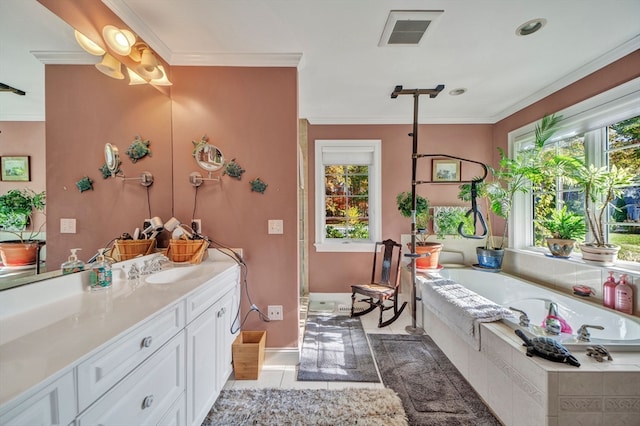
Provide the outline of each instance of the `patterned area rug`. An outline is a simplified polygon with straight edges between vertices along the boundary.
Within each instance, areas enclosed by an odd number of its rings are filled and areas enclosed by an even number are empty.
[[[342,389],[338,390],[316,389],[257,389],[235,390],[223,390],[202,426],[241,425],[360,425],[396,426],[407,425],[406,417],[400,399],[392,389]]]
[[[354,382],[380,382],[375,365],[366,337],[359,318],[351,318],[346,316],[320,315],[310,315],[307,319],[298,371],[298,381],[331,381]]]
[[[470,425],[497,426],[501,424],[493,415],[474,390],[429,336],[369,334],[369,338],[384,385],[396,391],[402,400],[410,425]]]

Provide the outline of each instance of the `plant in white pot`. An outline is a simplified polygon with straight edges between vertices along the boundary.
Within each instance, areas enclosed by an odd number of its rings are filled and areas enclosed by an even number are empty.
[[[561,208],[552,210],[548,216],[537,220],[536,223],[546,230],[549,236],[545,239],[552,256],[557,257],[569,257],[574,248],[576,241],[582,241],[586,233],[586,225],[584,216],[568,211],[566,205]]]
[[[580,159],[564,157],[559,160],[563,174],[564,179],[579,188],[584,193],[584,209],[589,227],[589,233],[592,240],[580,245],[583,259],[604,265],[609,266],[615,263],[620,246],[607,243],[605,237],[608,218],[607,213],[610,206],[615,209],[613,201],[622,195],[624,187],[633,184],[633,175],[630,168],[619,168],[614,165],[610,166],[597,167],[593,165],[589,165]]]
[[[416,267],[420,269],[434,269],[438,267],[439,255],[443,247],[442,243],[426,241],[431,235],[428,230],[431,217],[429,213],[429,201],[422,196],[416,195],[416,242],[415,252],[422,255],[427,254],[427,256],[423,256],[416,258]],[[412,196],[411,192],[402,192],[397,195],[396,200],[398,209],[404,217],[410,218],[412,213]],[[409,250],[412,250],[411,244],[409,243]]]
[[[502,149],[498,148],[500,155],[500,162],[497,168],[487,166],[491,176],[490,180],[481,182],[476,185],[477,197],[485,202],[487,236],[484,246],[477,248],[478,266],[483,269],[497,270],[501,268],[505,245],[508,238],[507,233],[509,218],[511,214],[515,195],[519,193],[529,193],[533,185],[541,181],[543,173],[540,162],[540,153],[545,143],[557,131],[561,116],[549,115],[544,117],[535,127],[535,138],[534,143],[530,149],[519,152],[515,158],[509,158]],[[458,198],[469,203],[472,199],[472,184],[466,183],[460,186]],[[495,236],[493,224],[490,213],[504,219],[504,225],[500,236]]]
[[[35,239],[44,226],[44,222],[35,230],[33,224],[33,214],[38,213],[44,215],[46,200],[45,191],[37,193],[30,189],[12,189],[0,197],[0,230],[15,235],[17,239],[0,242],[0,256],[4,266],[25,266],[35,264],[38,253],[43,242]]]

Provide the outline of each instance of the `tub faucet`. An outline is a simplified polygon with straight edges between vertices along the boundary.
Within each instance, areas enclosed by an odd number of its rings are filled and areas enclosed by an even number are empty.
[[[578,341],[583,342],[589,342],[590,340],[590,334],[588,330],[588,328],[598,329],[600,330],[604,330],[604,326],[594,325],[589,325],[583,324],[578,330]]]
[[[530,321],[527,314],[523,311],[519,309],[517,309],[513,307],[509,307],[509,309],[517,312],[521,314],[519,318],[519,325],[526,328],[529,327]]]
[[[559,335],[562,330],[562,324],[560,320],[559,320],[557,304],[553,302],[549,302],[549,309],[548,314],[544,322],[545,329],[548,334],[555,335]]]

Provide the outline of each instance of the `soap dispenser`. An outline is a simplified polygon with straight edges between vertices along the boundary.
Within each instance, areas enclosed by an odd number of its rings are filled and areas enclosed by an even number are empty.
[[[627,274],[622,274],[620,278],[619,282],[615,289],[615,309],[621,312],[632,315],[633,313],[633,290],[631,286],[627,283]]]
[[[603,285],[603,305],[608,308],[615,309],[616,289],[617,284],[614,277],[614,272],[610,270],[609,276],[606,280]]]
[[[61,267],[63,275],[83,271],[85,267],[84,262],[78,259],[77,254],[77,250],[82,250],[79,248],[70,249],[71,254],[66,262],[62,263]]]
[[[98,252],[99,253],[95,262],[92,264],[90,274],[90,286],[91,290],[97,290],[110,288],[112,284],[112,271],[111,264],[105,260],[104,253],[105,249],[101,248]]]

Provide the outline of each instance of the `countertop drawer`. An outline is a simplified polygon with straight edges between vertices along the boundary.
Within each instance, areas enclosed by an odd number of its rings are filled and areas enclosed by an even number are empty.
[[[78,426],[101,425],[155,425],[173,409],[175,402],[185,393],[185,335],[183,330],[126,378],[80,416],[77,422]]]
[[[208,286],[187,297],[187,310],[186,315],[187,319],[187,323],[189,323],[198,316],[205,311],[225,294],[237,285],[239,276],[239,268],[235,267],[217,276],[216,277],[216,283]]]
[[[169,309],[149,319],[140,326],[83,362],[77,366],[78,383],[78,396],[79,408],[81,412],[123,378],[138,365],[185,327],[184,302],[180,302]]]

